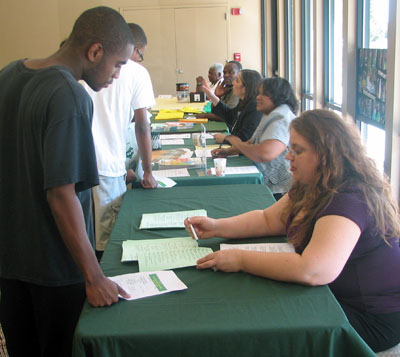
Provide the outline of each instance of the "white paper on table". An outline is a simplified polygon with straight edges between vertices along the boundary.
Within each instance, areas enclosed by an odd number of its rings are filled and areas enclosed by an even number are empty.
[[[138,253],[155,252],[163,252],[169,250],[178,250],[196,248],[198,247],[198,242],[191,237],[178,237],[176,238],[150,239],[142,240],[129,240],[123,241],[122,246],[122,255],[121,262],[132,261],[138,261]]]
[[[160,137],[161,140],[176,139],[190,139],[190,133],[183,133],[181,134],[161,134]]]
[[[256,166],[243,166],[239,167],[226,167],[225,170],[225,175],[242,174],[259,173],[259,171]],[[217,174],[215,172],[215,168],[211,168],[211,174],[213,175]]]
[[[184,221],[187,217],[198,216],[207,216],[207,211],[203,209],[198,209],[196,210],[177,211],[171,212],[147,213],[142,214],[142,217],[139,229],[169,228],[185,228]]]
[[[169,94],[165,94],[165,95],[160,94],[159,96],[158,94],[158,98],[163,99],[172,99],[173,97],[173,96]]]
[[[131,297],[125,300],[132,300],[168,293],[174,291],[187,289],[187,287],[176,275],[173,271],[167,270],[169,271],[163,271],[143,272],[127,274],[111,277],[109,278],[123,288]]]
[[[187,168],[183,168],[179,169],[175,169],[159,170],[153,170],[152,172],[153,176],[162,177],[185,177],[190,176],[189,172],[188,172]]]
[[[161,139],[161,144],[164,145],[184,145],[184,139],[163,139],[162,141]]]
[[[201,157],[199,158],[203,157],[203,149],[199,150],[195,150],[195,156],[197,157]],[[211,152],[211,150],[207,150],[206,148],[205,153],[206,151],[206,157],[212,157]]]
[[[161,188],[167,188],[172,187],[176,185],[176,182],[171,179],[167,177],[157,176],[158,175],[153,175],[153,176],[157,182],[158,186],[156,187]]]
[[[252,251],[269,252],[277,252],[281,253],[285,252],[290,253],[295,252],[294,246],[290,243],[255,243],[253,244],[220,244],[220,250],[236,249]]]

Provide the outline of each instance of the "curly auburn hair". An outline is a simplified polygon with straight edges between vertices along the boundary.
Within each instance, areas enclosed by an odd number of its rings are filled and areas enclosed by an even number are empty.
[[[294,130],[307,141],[318,155],[320,163],[317,168],[316,179],[312,185],[306,185],[299,182],[294,182],[289,192],[289,203],[281,216],[284,223],[291,214],[294,218],[289,228],[294,234],[292,242],[295,246],[300,246],[306,239],[312,235],[316,215],[329,205],[335,193],[346,187],[355,187],[362,193],[375,220],[377,230],[386,242],[391,238],[400,237],[400,219],[397,205],[392,198],[390,185],[377,169],[374,161],[368,157],[360,139],[360,135],[354,123],[348,123],[332,111],[318,109],[304,112],[290,123],[290,129]]]

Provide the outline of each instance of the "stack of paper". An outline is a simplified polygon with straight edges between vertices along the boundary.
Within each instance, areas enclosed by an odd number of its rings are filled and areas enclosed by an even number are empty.
[[[157,120],[178,119],[182,119],[184,116],[184,112],[179,110],[163,110],[163,109],[159,111],[155,118]]]
[[[196,265],[197,260],[212,252],[212,248],[204,248],[198,247],[198,243],[190,237],[181,237],[177,238],[154,239],[146,240],[131,240],[123,242],[123,253],[121,261],[138,261],[139,265],[139,271],[144,272],[149,271],[171,269],[192,266]]]

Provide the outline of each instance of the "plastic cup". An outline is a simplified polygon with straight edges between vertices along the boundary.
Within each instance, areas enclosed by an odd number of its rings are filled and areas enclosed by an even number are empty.
[[[225,176],[226,162],[226,158],[215,158],[214,161],[214,165],[216,173],[216,176],[220,176],[221,177]]]
[[[200,135],[200,133],[193,133],[192,136],[192,138],[194,146],[201,146]]]

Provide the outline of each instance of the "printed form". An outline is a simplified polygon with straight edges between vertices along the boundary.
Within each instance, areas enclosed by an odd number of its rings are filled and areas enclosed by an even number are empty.
[[[126,300],[133,300],[151,296],[163,294],[175,291],[187,289],[187,287],[176,275],[173,271],[155,271],[151,272],[126,274],[112,277],[108,277],[122,287],[131,297]]]

